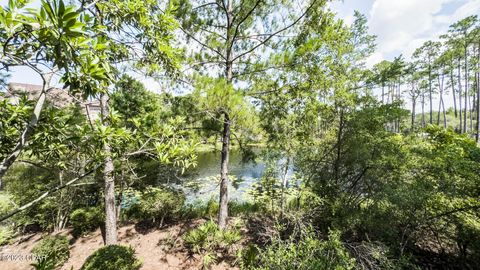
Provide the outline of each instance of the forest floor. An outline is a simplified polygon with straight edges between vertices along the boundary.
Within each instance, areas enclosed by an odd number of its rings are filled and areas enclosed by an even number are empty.
[[[120,227],[118,231],[119,240],[119,244],[132,246],[136,251],[137,257],[141,259],[143,263],[141,270],[159,270],[202,269],[202,261],[200,256],[195,254],[190,254],[183,244],[182,235],[190,229],[206,221],[202,219],[180,223],[159,229],[144,229],[137,225],[133,224]],[[70,241],[70,257],[61,269],[63,270],[80,269],[83,264],[89,255],[103,246],[103,241],[100,229],[87,235],[76,239],[71,236],[70,230],[65,230],[57,234],[67,235]],[[15,254],[28,255],[37,242],[41,240],[42,233],[24,235],[13,240],[12,244],[0,247],[0,254]],[[18,261],[0,260],[0,269],[17,270],[29,270],[33,267],[29,265],[35,261]],[[211,269],[215,270],[232,269],[238,269],[238,267],[232,266],[228,263],[224,261],[212,266]]]

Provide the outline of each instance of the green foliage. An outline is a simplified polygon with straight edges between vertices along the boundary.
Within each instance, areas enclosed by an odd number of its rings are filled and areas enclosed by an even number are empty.
[[[151,187],[141,192],[135,192],[136,201],[131,204],[127,210],[127,216],[144,221],[152,222],[154,225],[157,221],[161,227],[164,221],[177,218],[185,200],[185,195],[178,191],[165,187]]]
[[[83,208],[79,208],[73,211],[70,215],[69,221],[73,228],[72,234],[76,237],[78,237],[95,230],[103,224],[104,220],[104,214],[101,208],[97,207],[85,207]]]
[[[243,257],[246,261],[244,263],[244,269],[300,269],[322,270],[333,269],[355,269],[355,259],[351,258],[340,239],[339,232],[331,231],[327,240],[323,241],[319,240],[312,234],[307,234],[297,241],[291,240],[276,240],[264,250],[261,250],[257,255],[254,263],[252,263],[254,255],[254,249],[246,250]]]
[[[2,225],[1,227],[0,225],[0,246],[7,244],[9,244],[11,239],[12,239],[15,234],[15,230],[10,226],[6,225]]]
[[[99,269],[106,270],[137,270],[141,268],[142,262],[136,258],[135,254],[135,250],[131,247],[124,246],[118,245],[108,245],[110,246],[103,247],[97,250],[91,255],[87,259],[81,268],[81,270],[95,270]]]
[[[53,184],[50,173],[40,168],[22,164],[16,164],[12,166],[3,179],[4,180],[5,188],[10,195],[13,202],[18,205],[22,205],[29,202],[39,196],[48,187]],[[16,224],[20,227],[27,227],[30,225],[37,225],[44,229],[52,229],[55,221],[54,217],[57,213],[57,203],[55,199],[50,198],[37,204],[16,216],[14,217]],[[24,179],[30,179],[27,184]]]
[[[15,234],[15,224],[12,222],[7,221],[5,222],[0,223],[0,246],[7,244],[8,244]],[[0,216],[2,216],[10,212],[13,207],[13,204],[11,199],[9,195],[8,194],[4,194],[4,192],[0,192]]]
[[[110,67],[105,50],[108,46],[106,40],[92,32],[95,28],[95,22],[92,17],[79,13],[83,11],[72,5],[67,5],[61,0],[54,1],[42,1],[40,7],[33,9],[25,7],[22,1],[10,1],[9,6],[0,8],[0,23],[2,27],[0,33],[1,38],[7,42],[3,44],[2,50],[7,60],[1,62],[4,66],[24,64],[30,67],[37,64],[42,64],[56,68],[63,71],[62,81],[75,93],[80,92],[86,97],[104,90],[100,88],[110,79]],[[40,72],[37,68],[31,68],[36,72]],[[38,57],[30,57],[34,54]]]
[[[112,103],[112,107],[120,114],[122,119],[125,123],[124,124],[131,127],[135,121],[141,121],[141,125],[150,127],[160,120],[162,114],[161,109],[160,96],[157,95],[147,90],[143,84],[127,75],[123,75],[121,79],[116,84],[115,91],[111,97]]]
[[[208,201],[194,201],[196,202],[186,204],[182,207],[181,212],[181,217],[188,219],[203,218],[212,219],[218,215],[219,207],[218,201],[215,197],[211,197]],[[248,201],[241,201],[233,200],[228,203],[229,212],[230,216],[235,217],[245,217],[254,214],[260,210],[260,204],[252,203]]]
[[[9,170],[3,179],[5,188],[10,195],[13,202],[18,205],[23,205],[35,199],[42,194],[78,176],[78,172],[85,171],[91,169],[95,149],[93,148],[89,139],[90,133],[86,120],[79,107],[73,105],[62,108],[57,108],[47,104],[44,109],[35,133],[31,137],[29,143],[25,148],[22,157],[22,162],[15,163]],[[71,210],[75,207],[77,203],[81,205],[88,204],[87,200],[91,199],[99,192],[94,190],[92,186],[85,185],[74,189],[66,188],[43,200],[15,218],[19,226],[38,225],[44,229],[62,229],[66,223]],[[91,181],[93,177],[85,177],[83,181]],[[11,116],[16,116],[13,112]]]
[[[226,256],[230,253],[232,253],[235,246],[242,238],[239,229],[235,227],[231,229],[220,230],[217,224],[211,220],[188,232],[182,237],[186,245],[190,250],[203,256],[203,264],[206,269],[213,263],[217,262],[218,258],[216,254],[220,253],[224,256]]]
[[[25,97],[21,97],[18,102],[18,104],[13,104],[8,98],[0,99],[0,159],[3,160],[9,153],[10,149],[12,149],[20,136],[21,132],[24,128],[33,109],[32,102]]]
[[[34,266],[38,269],[47,269],[52,270],[62,266],[64,262],[68,259],[70,255],[69,248],[69,243],[66,236],[55,235],[57,236],[48,236],[44,238],[32,249],[32,253],[40,259]]]

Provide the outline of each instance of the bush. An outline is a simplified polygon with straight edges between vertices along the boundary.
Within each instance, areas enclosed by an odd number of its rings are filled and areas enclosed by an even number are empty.
[[[12,226],[0,226],[0,246],[10,243],[8,242],[11,240],[15,233],[14,232],[14,228],[13,230]]]
[[[89,256],[80,270],[137,270],[141,268],[142,262],[136,258],[135,254],[135,250],[131,247],[124,246],[118,245],[111,245],[99,249]]]
[[[73,231],[72,234],[76,237],[83,235],[94,230],[98,228],[103,224],[104,220],[104,216],[103,212],[100,208],[96,207],[86,207],[84,208],[80,208],[73,211],[70,216],[70,223],[73,227]]]
[[[244,252],[242,257],[243,261],[242,266],[245,269],[260,269],[311,270],[348,269],[354,269],[356,260],[352,259],[340,240],[339,232],[331,232],[327,241],[321,241],[316,239],[314,235],[309,233],[297,241],[290,239],[285,241],[278,239],[276,240],[264,250],[260,251],[254,259],[256,249],[250,248]]]
[[[38,259],[37,263],[32,265],[37,269],[54,269],[60,267],[68,259],[70,255],[69,248],[69,243],[66,236],[48,236],[42,239],[32,250],[32,254],[34,254]]]
[[[216,262],[217,260],[216,254],[230,255],[232,247],[242,239],[240,232],[238,228],[222,230],[220,230],[217,224],[213,221],[209,221],[196,228],[187,232],[183,238],[187,247],[194,252],[202,255],[203,259],[202,259],[204,268],[208,268],[211,264]]]
[[[165,219],[172,219],[176,217],[180,211],[185,201],[185,197],[183,193],[168,188],[150,187],[145,192],[137,194],[138,200],[129,207],[126,214],[129,217],[153,223],[160,222],[160,226],[162,226]]]

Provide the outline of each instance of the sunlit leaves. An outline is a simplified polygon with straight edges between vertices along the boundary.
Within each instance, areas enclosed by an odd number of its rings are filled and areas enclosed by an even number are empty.
[[[97,27],[94,20],[88,15],[81,13],[77,6],[67,5],[61,0],[54,1],[42,1],[40,8],[23,8],[20,2],[13,1],[9,9],[1,8],[0,13],[0,23],[3,42],[3,54],[2,63],[7,69],[9,65],[26,65],[30,67],[42,65],[62,73],[62,80],[72,93],[82,93],[85,97],[93,95],[100,91],[104,91],[111,77],[108,56],[105,51],[108,47],[108,42],[94,31]],[[34,68],[36,72],[40,71]]]
[[[20,136],[21,132],[25,127],[30,115],[33,110],[33,104],[26,97],[22,97],[16,102],[13,100],[5,98],[6,99],[0,99],[0,158],[5,158],[5,157],[13,147]]]

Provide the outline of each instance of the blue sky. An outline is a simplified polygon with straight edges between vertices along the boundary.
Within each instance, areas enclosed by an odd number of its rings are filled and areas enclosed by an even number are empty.
[[[343,19],[348,23],[352,23],[354,11],[357,10],[366,15],[368,19],[368,24],[371,33],[377,35],[378,50],[367,60],[367,66],[372,66],[384,59],[391,60],[402,53],[408,60],[415,49],[421,46],[424,41],[437,39],[440,34],[446,33],[449,25],[467,16],[480,13],[480,0],[345,0],[343,1],[336,1],[330,4],[332,10],[336,12],[338,17]],[[9,81],[40,84],[40,78],[26,68],[16,68]],[[146,87],[153,90],[159,85],[150,79],[145,79]],[[9,0],[0,0],[0,5],[5,5]]]

